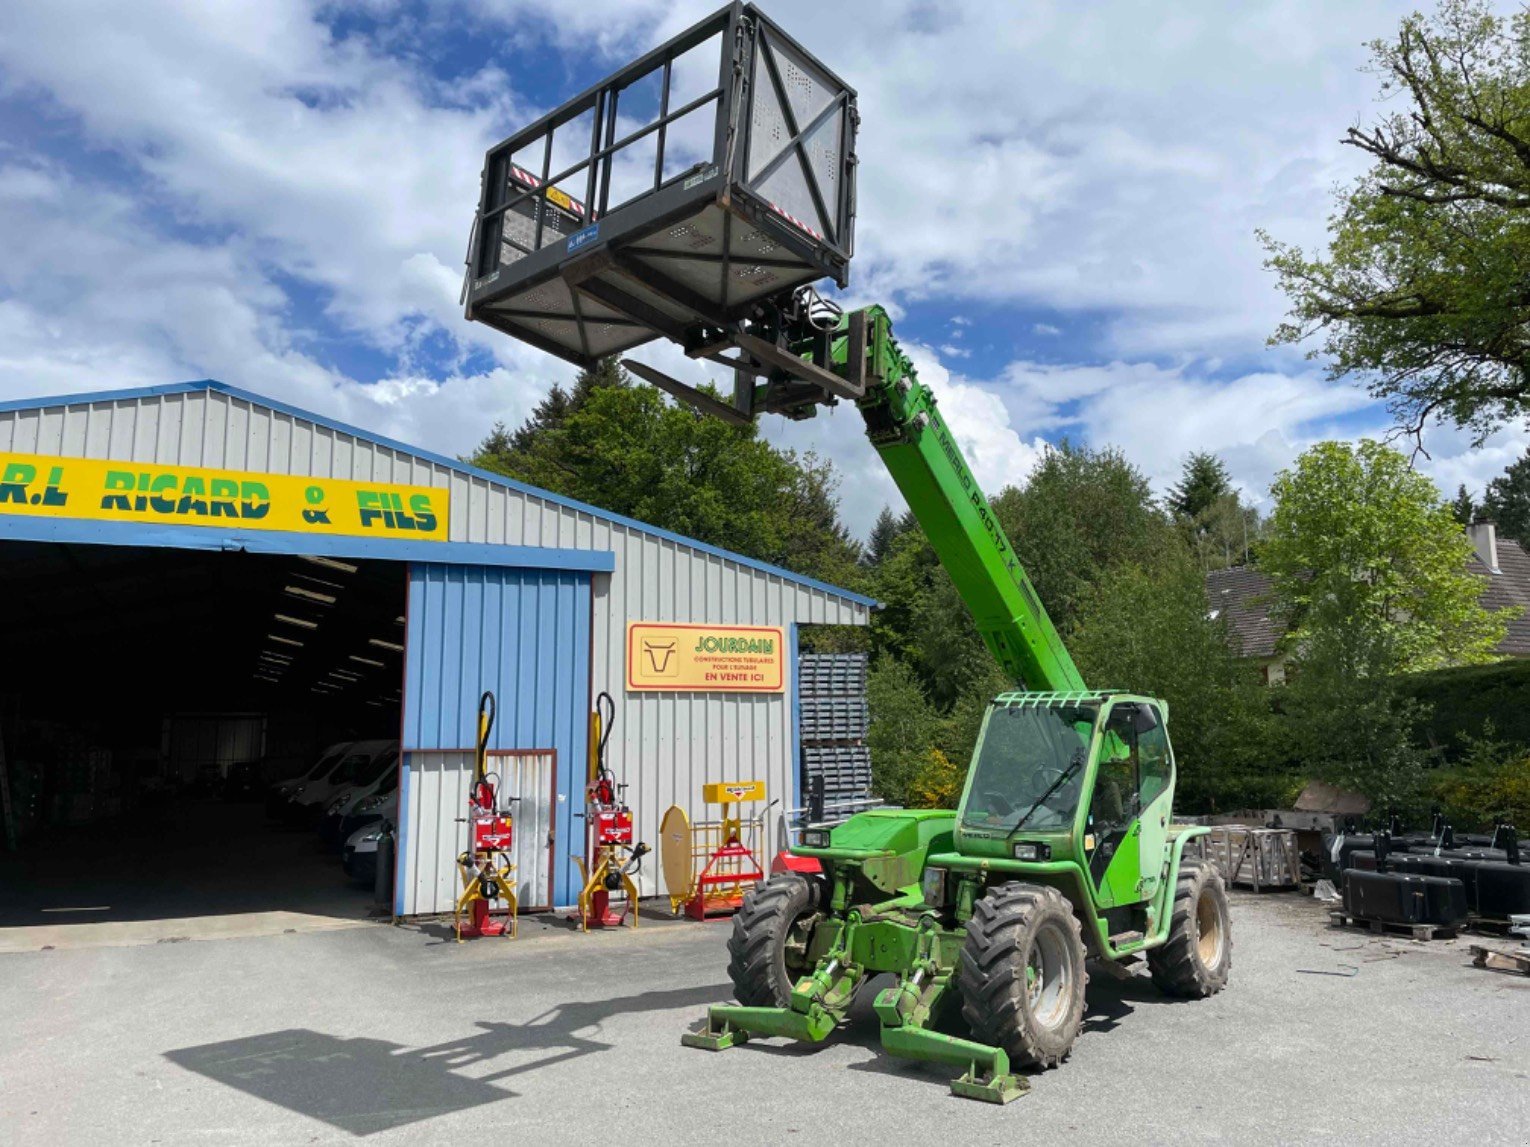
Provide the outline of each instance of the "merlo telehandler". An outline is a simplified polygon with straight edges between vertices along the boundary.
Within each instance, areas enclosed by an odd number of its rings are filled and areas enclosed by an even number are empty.
[[[1226,985],[1233,947],[1223,883],[1213,868],[1182,853],[1200,829],[1173,824],[1176,771],[1165,703],[1148,695],[1087,688],[931,395],[894,339],[888,314],[877,306],[846,313],[812,286],[825,278],[847,285],[856,210],[856,93],[751,4],[732,3],[489,150],[463,290],[467,317],[584,367],[657,338],[734,373],[732,396],[696,388],[649,363],[623,360],[632,373],[707,414],[745,427],[766,412],[797,420],[849,402],[971,612],[986,646],[1020,688],[990,703],[956,811],[878,809],[803,830],[794,853],[819,871],[778,875],[753,889],[732,924],[728,966],[739,1004],[714,1006],[686,1044],[724,1050],[757,1035],[826,1040],[872,976],[896,977],[873,1001],[888,1052],[961,1067],[957,1094],[1002,1103],[1027,1089],[1022,1069],[1053,1068],[1070,1054],[1085,1012],[1086,959],[1122,976],[1144,962],[1155,984],[1172,996],[1207,998]]]

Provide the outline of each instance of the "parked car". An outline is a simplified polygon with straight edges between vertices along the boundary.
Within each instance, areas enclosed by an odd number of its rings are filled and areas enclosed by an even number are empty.
[[[350,787],[368,773],[375,760],[385,753],[397,751],[397,742],[389,739],[355,741],[347,747],[338,763],[328,772],[298,785],[288,796],[285,818],[290,822],[317,826],[321,822],[329,802],[343,789]]]
[[[343,830],[344,821],[351,810],[375,795],[385,795],[396,790],[398,779],[398,753],[396,748],[378,756],[355,783],[340,790],[328,803],[325,816],[320,829],[321,841],[326,850],[339,852],[349,834]]]
[[[266,805],[268,815],[274,818],[284,816],[291,795],[296,789],[329,773],[341,762],[346,751],[353,742],[339,742],[325,748],[317,760],[306,772],[271,785],[267,792]]]
[[[386,829],[392,829],[396,822],[397,808],[397,792],[385,798],[385,804],[379,809],[385,813],[371,822],[358,828],[347,838],[342,851],[342,863],[347,876],[357,883],[374,887],[377,874],[378,841]]]

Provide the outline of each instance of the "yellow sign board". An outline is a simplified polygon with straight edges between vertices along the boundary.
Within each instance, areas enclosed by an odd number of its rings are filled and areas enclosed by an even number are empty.
[[[712,804],[738,803],[764,800],[766,793],[765,782],[760,780],[739,782],[718,782],[708,783],[703,786],[703,801]]]
[[[446,540],[450,493],[445,489],[384,483],[0,452],[0,514],[48,518],[206,526],[409,540]]]
[[[627,631],[627,689],[636,691],[783,692],[785,687],[785,635],[781,627],[724,626],[630,622]]]

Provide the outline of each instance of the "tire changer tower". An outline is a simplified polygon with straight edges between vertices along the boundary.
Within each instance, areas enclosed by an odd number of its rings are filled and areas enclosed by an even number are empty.
[[[500,795],[500,778],[486,770],[488,745],[497,712],[494,693],[485,691],[480,698],[477,717],[477,739],[473,777],[469,791],[467,816],[458,820],[467,825],[468,847],[457,859],[462,890],[454,907],[454,929],[458,943],[467,937],[516,935],[518,908],[516,869],[513,853],[513,819],[510,806],[520,798]]]
[[[885,1051],[954,1067],[956,1094],[1003,1104],[1030,1087],[1016,1069],[1050,1069],[1066,1059],[1083,1024],[1086,957],[1121,977],[1144,965],[1166,994],[1203,999],[1227,984],[1232,944],[1224,887],[1215,869],[1182,855],[1187,841],[1208,831],[1171,824],[1175,768],[1161,699],[1086,686],[928,389],[894,339],[888,313],[876,306],[846,314],[812,288],[821,279],[847,286],[855,220],[856,93],[751,4],[732,3],[488,151],[464,288],[466,316],[583,367],[659,338],[733,374],[731,395],[697,387],[629,358],[626,369],[700,411],[744,427],[764,413],[809,419],[822,407],[850,403],[963,599],[988,650],[1021,687],[990,702],[958,810],[865,810],[836,826],[804,829],[793,855],[817,861],[821,872],[784,871],[754,888],[733,922],[728,965],[739,1005],[717,1005],[684,1043],[718,1051],[764,1035],[822,1042],[842,1024],[861,988],[881,972],[897,980],[874,998]]]
[[[591,717],[591,751],[590,774],[586,789],[586,839],[588,862],[582,857],[575,858],[584,882],[578,898],[578,918],[582,930],[620,926],[630,911],[634,929],[639,925],[639,892],[632,877],[640,870],[643,857],[650,851],[647,844],[635,841],[633,814],[625,799],[626,784],[618,782],[606,762],[606,749],[614,722],[615,704],[609,693],[601,692]],[[613,896],[621,895],[613,907]]]

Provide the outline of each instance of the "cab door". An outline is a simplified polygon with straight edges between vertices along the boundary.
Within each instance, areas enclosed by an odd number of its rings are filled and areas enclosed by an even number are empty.
[[[1140,787],[1138,771],[1138,720],[1135,703],[1115,703],[1107,713],[1098,746],[1094,783],[1085,824],[1084,849],[1098,904],[1103,908],[1133,905],[1142,902]]]
[[[1134,721],[1137,732],[1136,747],[1137,753],[1140,812],[1138,837],[1140,857],[1141,899],[1150,900],[1157,895],[1161,881],[1166,878],[1164,872],[1168,849],[1168,827],[1172,812],[1175,767],[1164,714],[1158,705],[1137,701]]]

